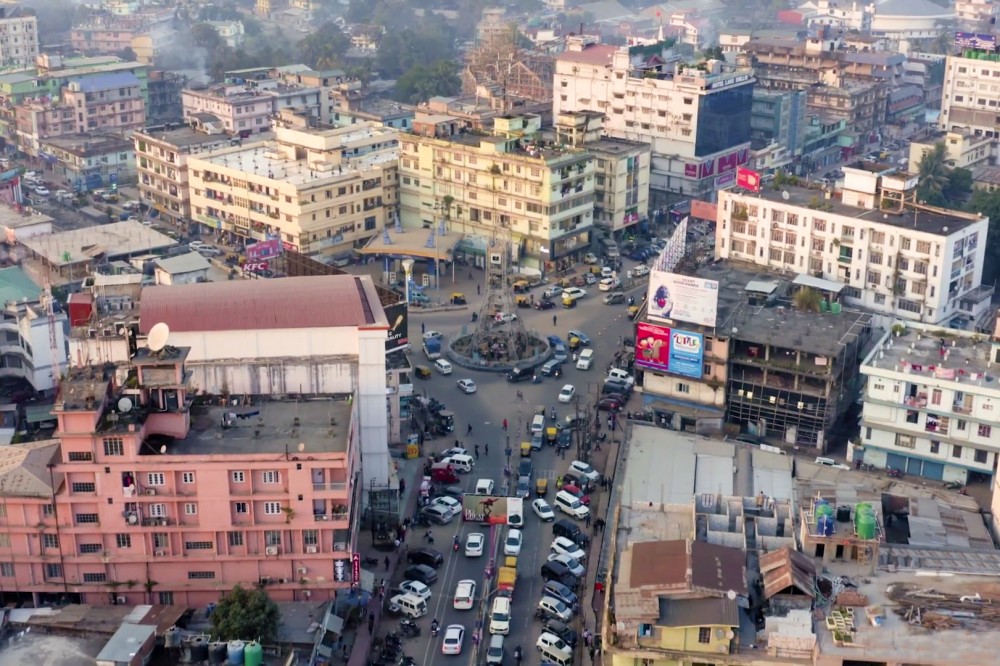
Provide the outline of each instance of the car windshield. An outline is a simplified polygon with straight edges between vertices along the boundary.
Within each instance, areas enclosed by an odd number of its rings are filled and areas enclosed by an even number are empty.
[[[507,622],[509,619],[509,614],[507,613],[497,611],[493,613],[492,619],[498,622]]]
[[[507,539],[507,545],[518,545],[520,542],[520,537],[515,535],[510,535]]]

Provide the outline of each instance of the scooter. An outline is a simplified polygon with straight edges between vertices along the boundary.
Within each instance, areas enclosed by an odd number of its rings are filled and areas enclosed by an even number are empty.
[[[399,629],[401,634],[405,637],[418,637],[420,634],[420,627],[411,620],[401,620]]]
[[[454,552],[458,552],[460,547],[460,543],[458,537],[456,536],[453,541],[453,550]]]
[[[555,421],[558,420],[558,415],[555,408],[552,408],[550,411],[549,417],[551,421]]]
[[[532,380],[531,380],[533,384],[540,384],[542,380],[540,376],[536,374],[532,376]]]
[[[432,637],[437,637],[439,633],[439,625],[438,620],[434,619],[431,624],[431,633]]]

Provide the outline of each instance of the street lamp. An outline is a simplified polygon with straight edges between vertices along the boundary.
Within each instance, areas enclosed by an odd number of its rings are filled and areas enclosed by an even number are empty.
[[[404,259],[401,263],[404,271],[405,289],[405,298],[407,305],[410,303],[410,285],[413,265],[415,263],[413,259]]]

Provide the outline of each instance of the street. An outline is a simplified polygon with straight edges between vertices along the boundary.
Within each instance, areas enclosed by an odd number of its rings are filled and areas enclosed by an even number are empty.
[[[474,471],[462,477],[462,486],[471,493],[479,478],[493,479],[498,489],[502,486],[508,439],[502,428],[503,419],[508,419],[512,469],[516,470],[519,459],[519,446],[535,408],[544,404],[547,411],[555,406],[561,420],[572,413],[576,406],[557,402],[557,394],[565,383],[576,385],[582,409],[596,397],[620,337],[631,337],[633,330],[624,305],[603,305],[603,295],[594,285],[576,308],[539,311],[520,308],[517,312],[528,329],[543,337],[554,334],[566,339],[568,329],[580,330],[591,338],[596,360],[588,371],[577,370],[571,360],[564,365],[562,378],[546,378],[540,383],[509,384],[500,373],[472,373],[457,366],[450,377],[434,373],[429,380],[415,379],[415,392],[440,399],[457,415],[454,436],[432,440],[425,445],[425,455],[456,445],[455,440],[472,452],[477,443],[481,452]],[[446,557],[428,604],[429,614],[418,621],[422,630],[421,637],[404,640],[404,653],[422,663],[435,663],[441,651],[441,639],[448,624],[463,624],[467,630],[460,663],[470,662],[473,651],[472,637],[481,608],[488,613],[494,590],[484,588],[484,573],[492,552],[498,552],[501,561],[506,528],[497,528],[493,536],[478,523],[462,524],[457,517],[448,525],[431,527],[434,544],[424,543],[425,528],[412,529],[407,539],[409,549],[430,545]],[[518,577],[513,599],[510,633],[506,645],[506,663],[513,663],[513,649],[520,644],[529,664],[535,662],[535,643],[542,625],[533,617],[543,584],[540,572],[553,537],[550,523],[543,526],[530,508],[534,493],[525,502],[524,544],[518,562]],[[428,313],[410,310],[411,364],[429,364],[419,347],[421,329],[442,331],[446,342],[454,336],[471,330],[471,313],[477,310],[474,285],[460,284],[455,289],[463,288],[472,300],[469,310]],[[554,479],[562,474],[575,455],[575,447],[568,450],[565,461],[557,457],[554,446],[533,454],[534,478],[550,478],[547,501],[551,504],[555,494]],[[451,605],[458,580],[475,579],[479,601],[472,610],[455,611]],[[465,536],[476,531],[486,534],[487,552],[482,558],[467,558],[464,554]],[[456,386],[457,380],[471,377],[477,384],[477,393],[465,396]],[[588,628],[594,630],[594,618],[584,601],[587,586],[584,582],[579,590]],[[436,617],[442,629],[437,639],[430,639],[430,622]],[[628,292],[640,300],[646,287],[644,283]],[[486,620],[480,644],[484,653],[489,634]],[[398,623],[386,619],[380,633],[394,629]],[[459,552],[453,552],[453,538],[457,534],[462,542]],[[572,625],[580,634],[584,628],[577,617]],[[607,508],[602,502],[595,519]],[[521,390],[524,399],[518,400],[516,391]],[[636,398],[628,407],[635,410]],[[544,287],[537,287],[536,299]]]

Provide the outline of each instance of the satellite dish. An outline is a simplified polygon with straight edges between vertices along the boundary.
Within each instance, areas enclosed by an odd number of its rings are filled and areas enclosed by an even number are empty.
[[[306,448],[304,443],[299,443],[297,448],[298,452],[303,452],[305,449]]]
[[[133,407],[132,401],[127,397],[122,397],[117,404],[118,408],[121,413],[126,413],[130,412]]]
[[[737,593],[733,590],[731,589],[727,591],[726,595],[729,600],[735,600],[737,596]]]
[[[161,445],[159,449],[160,454],[164,454],[167,452],[167,448],[165,444],[163,445]]]
[[[787,201],[790,199],[790,195],[788,191],[787,190],[783,190],[781,194],[783,200]]]
[[[154,325],[149,332],[147,339],[147,345],[150,351],[156,352],[162,350],[166,345],[169,335],[169,326],[165,323],[161,322]]]

